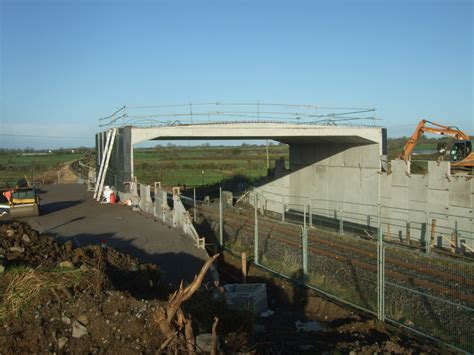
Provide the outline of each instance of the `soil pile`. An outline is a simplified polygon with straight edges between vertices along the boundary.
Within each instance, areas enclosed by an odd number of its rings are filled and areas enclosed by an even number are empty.
[[[156,310],[160,307],[166,307],[169,291],[160,284],[160,271],[156,265],[141,263],[137,260],[108,247],[94,246],[75,248],[69,243],[60,244],[52,236],[41,235],[26,224],[18,222],[0,224],[0,353],[115,353],[120,354],[155,353],[166,339],[158,328],[155,319]],[[186,304],[185,313],[191,312],[196,335],[210,332],[214,315],[221,318],[221,333],[226,326],[226,332],[241,325],[240,315],[227,312],[223,306],[210,300],[209,292],[203,291]],[[236,341],[222,344],[240,349],[247,342],[240,335]]]

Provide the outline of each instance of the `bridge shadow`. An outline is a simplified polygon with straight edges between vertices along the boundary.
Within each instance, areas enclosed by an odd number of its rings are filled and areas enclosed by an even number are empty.
[[[317,151],[317,154],[305,154],[305,159],[298,162],[294,162],[290,161],[289,168],[285,167],[285,161],[283,157],[275,160],[275,167],[267,169],[267,175],[256,178],[250,178],[241,174],[236,174],[221,181],[213,184],[203,185],[196,187],[196,198],[201,201],[206,195],[212,199],[219,198],[219,187],[224,190],[233,192],[237,196],[241,196],[249,187],[260,187],[273,182],[284,177],[295,173],[316,163],[354,147],[366,145],[362,143],[354,144],[340,143],[342,144],[332,144],[329,146],[325,144],[298,144],[299,149],[303,149],[306,147],[310,150]],[[188,188],[184,185],[183,195],[193,198],[193,188]]]
[[[171,291],[177,290],[182,280],[185,285],[193,281],[195,275],[199,272],[205,261],[185,252],[173,253],[174,252],[158,253],[150,253],[134,245],[137,238],[123,240],[114,233],[88,234],[78,234],[65,237],[49,232],[49,234],[53,235],[60,243],[71,242],[74,247],[81,248],[96,245],[105,246],[106,252],[109,247],[119,252],[130,256],[137,259],[141,263],[147,263],[156,265],[160,273],[159,279],[153,273],[130,260],[126,265],[123,258],[121,265],[109,265],[106,272],[114,288],[118,290],[127,291],[133,296],[140,299],[161,298],[166,299]],[[203,284],[212,284],[212,278],[209,271],[204,280]]]

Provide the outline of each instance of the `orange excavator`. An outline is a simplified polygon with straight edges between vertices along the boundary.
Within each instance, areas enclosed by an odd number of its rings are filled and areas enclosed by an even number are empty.
[[[412,152],[418,141],[425,132],[442,135],[453,137],[455,140],[449,152],[451,164],[451,167],[462,170],[470,170],[474,168],[474,154],[473,150],[474,142],[466,133],[453,126],[447,126],[426,120],[421,120],[418,124],[415,131],[406,143],[402,152],[398,158],[405,160],[410,160]],[[427,126],[426,124],[431,124],[431,126]]]

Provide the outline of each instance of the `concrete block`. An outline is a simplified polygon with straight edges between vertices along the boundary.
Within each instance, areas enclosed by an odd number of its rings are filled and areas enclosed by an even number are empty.
[[[456,177],[452,176],[449,185],[449,202],[450,206],[457,206],[461,207],[470,208],[472,204],[471,184],[466,183],[465,177]]]
[[[426,208],[427,208],[426,202],[422,202],[409,200],[407,204],[407,207],[410,212],[409,216],[410,220],[416,220],[414,216],[419,216],[417,215],[423,216],[419,218],[424,218],[426,212]]]
[[[390,173],[390,175],[386,174],[382,174],[381,176],[380,185],[381,183],[380,190],[381,198],[383,198],[390,199],[391,197],[392,176]]]
[[[344,150],[341,146],[341,150],[332,149],[332,151],[329,146],[328,146],[325,153],[325,158],[318,164],[323,165],[327,165],[333,167],[343,167],[345,162],[344,157]]]
[[[380,169],[381,162],[380,159],[380,148],[378,144],[370,144],[363,146],[359,147],[359,149],[361,153],[361,166],[365,168],[376,169],[378,172]]]
[[[403,161],[405,160],[392,160],[391,162],[392,182],[392,186],[404,186],[404,187],[408,186],[409,177],[410,173],[410,167],[409,162]]]
[[[345,181],[347,170],[343,167],[331,167],[329,171],[328,192],[328,199],[334,201],[343,201],[344,197],[345,189],[346,184]]]
[[[262,283],[258,284],[228,284],[224,285],[224,291],[226,303],[229,309],[238,310],[246,310],[251,311],[258,315],[267,310],[267,298],[266,285]]]
[[[449,186],[449,182],[448,178],[450,175],[450,167],[449,162],[443,162],[429,161],[428,164],[428,189],[448,190]]]
[[[438,190],[434,190],[428,189],[428,204],[427,209],[429,212],[445,214],[448,212],[449,202],[449,191]]]
[[[143,187],[142,191],[140,195],[141,197],[145,199],[146,202],[152,202],[151,191],[151,189],[149,185],[141,185],[141,189]]]
[[[363,169],[362,174],[360,188],[360,202],[365,205],[377,205],[378,201],[379,187],[378,189],[380,175],[377,169]]]
[[[408,204],[408,187],[406,186],[398,186],[392,185],[392,190],[391,207],[394,208],[402,209],[406,209]]]
[[[314,198],[316,199],[320,199],[324,200],[328,199],[328,195],[329,173],[330,168],[328,166],[324,166],[314,165],[313,168],[313,172],[315,189]]]
[[[408,189],[408,197],[410,201],[415,201],[425,203],[427,202],[427,189],[428,177],[425,175],[413,175],[409,178]]]
[[[344,167],[357,167],[355,168],[362,166],[362,147],[358,146],[357,147],[353,147],[346,150],[342,153],[344,161],[343,164]]]
[[[366,183],[362,179],[361,174],[361,170],[357,168],[345,168],[344,191],[343,201],[348,202],[354,204],[360,204],[361,198],[361,191],[360,186]]]

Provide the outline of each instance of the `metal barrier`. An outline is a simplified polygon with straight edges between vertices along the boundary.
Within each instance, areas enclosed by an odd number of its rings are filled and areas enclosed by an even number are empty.
[[[215,243],[236,253],[245,252],[254,263],[283,277],[294,280],[333,299],[374,315],[380,320],[394,323],[464,352],[474,352],[474,254],[471,248],[473,237],[473,220],[469,217],[423,211],[399,209],[388,206],[343,203],[339,201],[317,200],[300,197],[263,195],[255,192],[246,196],[248,204],[233,206],[225,201],[221,194],[219,199],[199,201],[190,198],[186,206],[192,206],[201,219],[205,220],[216,236]],[[418,222],[421,215],[425,221]]]

